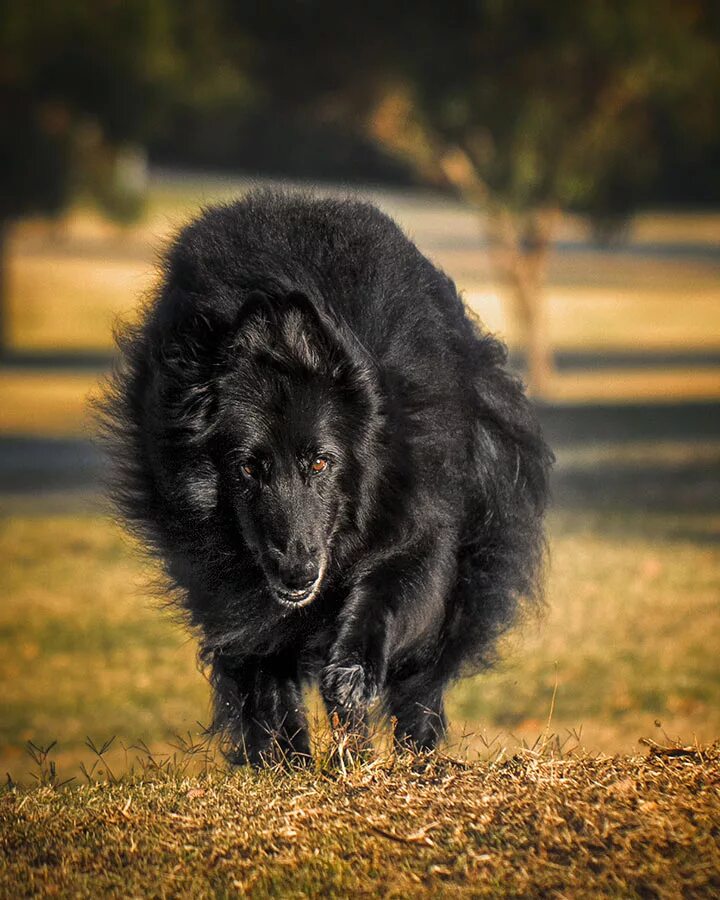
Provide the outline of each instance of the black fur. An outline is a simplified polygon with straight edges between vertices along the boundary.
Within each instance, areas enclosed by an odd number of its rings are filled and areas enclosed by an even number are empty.
[[[444,732],[443,694],[451,680],[489,665],[497,639],[512,622],[523,598],[537,598],[543,548],[542,523],[552,458],[520,383],[505,370],[506,348],[468,319],[452,281],[434,267],[385,215],[369,204],[259,191],[232,205],[210,209],[180,234],[169,253],[162,283],[141,324],[120,338],[122,357],[104,410],[116,474],[114,496],[121,511],[161,560],[190,620],[200,630],[202,658],[210,664],[215,697],[214,727],[224,735],[231,758],[260,764],[273,748],[292,755],[310,753],[300,687],[317,680],[328,708],[357,725],[376,696],[397,722],[397,739],[431,749]]]

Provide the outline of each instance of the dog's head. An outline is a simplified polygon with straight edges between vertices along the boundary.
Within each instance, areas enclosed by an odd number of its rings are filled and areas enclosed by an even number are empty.
[[[323,319],[307,296],[296,292],[278,298],[253,293],[244,303],[229,352],[227,373],[220,381],[219,399],[220,477],[231,493],[231,505],[245,543],[263,571],[273,597],[282,604],[297,607],[309,605],[321,592],[337,546],[350,529],[361,527],[374,453],[372,443],[378,420],[378,400],[367,372],[344,343],[335,326]]]

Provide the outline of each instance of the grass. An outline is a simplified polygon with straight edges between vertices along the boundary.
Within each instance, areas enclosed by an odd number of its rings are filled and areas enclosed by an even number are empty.
[[[209,684],[196,666],[194,640],[163,608],[151,585],[158,574],[104,511],[92,486],[76,491],[71,472],[49,492],[23,493],[22,485],[1,497],[0,773],[10,773],[0,800],[0,897],[37,896],[527,896],[708,897],[720,894],[719,803],[720,667],[720,523],[716,501],[720,445],[714,440],[606,443],[599,439],[583,446],[565,442],[558,451],[558,504],[550,517],[550,563],[547,611],[511,635],[496,670],[458,684],[448,696],[452,726],[447,753],[430,760],[395,758],[386,751],[344,774],[324,764],[332,747],[327,729],[315,729],[323,751],[311,771],[226,772],[202,737],[209,706]],[[108,349],[110,323],[117,314],[129,314],[153,280],[153,247],[199,203],[229,193],[242,184],[157,182],[145,224],[122,232],[80,210],[51,234],[29,222],[16,234],[11,266],[12,331],[16,344],[30,349]],[[573,252],[556,255],[550,275],[550,324],[557,347],[576,349],[718,349],[720,279],[713,259],[675,260]],[[473,217],[454,205],[411,194],[379,198],[467,291],[467,301],[513,343],[512,323],[488,279]],[[0,435],[87,435],[86,396],[95,387],[93,374],[0,371]],[[714,370],[576,374],[557,385],[557,401],[718,396]],[[717,216],[644,216],[636,224],[637,241],[715,245]],[[581,224],[567,220],[563,240],[582,238]]]
[[[158,769],[149,764],[119,780],[96,780],[70,791],[46,785],[28,792],[11,788],[0,796],[0,890],[5,896],[342,897],[470,897],[525,896],[657,898],[717,896],[720,886],[720,854],[717,786],[720,775],[718,748],[655,748],[645,758],[599,759],[529,752],[484,763],[463,764],[446,757],[431,760],[385,757],[342,774],[328,770],[221,773],[211,769],[199,777],[186,777],[179,766]]]
[[[63,371],[49,373],[41,370],[0,370],[0,435],[17,435],[41,437],[90,437],[93,432],[93,424],[87,399],[98,393],[99,378],[95,373]],[[559,404],[605,402],[623,403],[707,400],[720,399],[720,380],[716,368],[697,368],[690,370],[608,370],[575,372],[570,376],[560,375],[554,378],[546,399]]]
[[[31,740],[41,744],[57,738],[61,749],[57,762],[76,772],[87,734],[103,740],[116,734],[128,739],[166,740],[207,715],[207,687],[194,662],[195,651],[186,634],[158,609],[156,601],[149,599],[146,567],[120,531],[106,519],[96,515],[78,516],[17,517],[2,523],[0,558],[5,561],[4,580],[5,601],[0,612],[0,681],[4,686],[3,715],[0,721],[0,754],[5,770],[24,765],[24,742]]]
[[[63,223],[49,228],[30,221],[16,231],[10,263],[10,332],[14,345],[27,349],[110,349],[112,322],[120,315],[131,314],[139,298],[151,288],[155,277],[154,259],[172,233],[206,203],[229,199],[247,189],[249,181],[200,178],[153,181],[146,219],[136,227],[122,229],[108,225],[84,208],[75,209]],[[549,275],[548,301],[550,330],[555,347],[566,349],[619,350],[691,348],[720,349],[720,280],[716,259],[710,256],[683,258],[586,251],[555,252]],[[462,206],[418,192],[364,192],[396,217],[421,247],[454,278],[469,302],[491,329],[504,335],[511,345],[519,344],[515,320],[497,292],[482,244],[480,223]],[[631,242],[651,242],[656,246],[690,243],[705,249],[716,244],[717,215],[640,215],[631,234]],[[570,218],[562,224],[560,239],[575,241],[587,239],[585,226]]]
[[[638,334],[642,334],[644,348],[660,351],[681,347],[716,350],[720,345],[718,338],[720,279],[712,262],[688,266],[644,260],[633,261],[623,286],[613,283],[614,270],[628,268],[614,260],[606,260],[600,273],[587,269],[572,275],[564,271],[575,263],[571,260],[559,260],[548,290],[549,323],[554,345],[559,349],[637,350]],[[137,300],[151,288],[155,278],[154,258],[138,245],[139,258],[113,258],[119,249],[114,241],[101,243],[100,250],[89,254],[85,243],[74,247],[72,241],[58,250],[52,243],[33,253],[26,252],[20,239],[11,262],[10,318],[13,344],[24,349],[39,350],[63,348],[79,350],[112,348],[111,328],[116,318],[132,314]],[[512,346],[519,343],[515,320],[503,304],[487,273],[482,273],[482,249],[457,253],[427,250],[457,281],[469,304],[492,330],[502,333]],[[152,243],[159,248],[165,240],[156,236]],[[653,283],[658,269],[663,284]],[[571,276],[571,284],[562,281]]]
[[[716,603],[720,590],[720,553],[717,548],[662,531],[671,523],[664,515],[623,516],[593,518],[586,513],[562,514],[552,519],[552,564],[549,586],[549,610],[542,623],[514,639],[498,672],[456,689],[453,700],[459,720],[486,721],[532,738],[541,728],[555,690],[554,724],[561,729],[582,728],[582,742],[591,749],[631,752],[640,735],[652,735],[656,719],[675,735],[697,735],[708,741],[717,735],[720,721],[711,710],[720,700],[720,664],[716,661],[720,640],[720,612]],[[715,529],[710,522],[704,522],[710,540]]]
[[[0,370],[0,434],[34,436],[89,436],[93,431],[87,400],[98,391],[98,377],[95,373],[66,371],[48,373],[42,370]],[[656,369],[583,371],[554,377],[545,399],[559,404],[605,402],[623,403],[707,400],[720,399],[720,379],[716,368],[698,367],[691,370],[685,369],[662,370]]]
[[[52,437],[91,434],[92,426],[88,397],[97,389],[98,379],[96,375],[83,372],[64,371],[50,374],[44,371],[0,370],[0,393],[2,400],[0,407],[0,435],[6,434],[44,436]]]
[[[547,613],[539,620],[532,619],[508,640],[499,669],[457,685],[450,694],[451,744],[462,744],[470,759],[495,739],[510,747],[533,741],[544,728],[554,692],[553,728],[561,734],[580,733],[579,745],[591,751],[635,752],[638,738],[661,735],[656,719],[669,736],[708,742],[720,735],[720,607],[720,546],[713,542],[718,517],[707,514],[644,514],[575,512],[567,510],[551,516],[551,563]],[[113,762],[122,764],[121,746],[143,741],[155,749],[166,747],[176,733],[199,732],[208,715],[210,689],[195,665],[195,643],[161,606],[150,586],[156,574],[116,525],[98,513],[48,514],[19,507],[1,523],[0,556],[4,562],[4,601],[0,609],[0,681],[3,685],[3,715],[0,719],[0,769],[22,783],[28,781],[27,741],[43,746],[57,739],[56,762],[63,777],[77,776],[79,764],[88,760],[87,735],[98,743],[117,735]]]

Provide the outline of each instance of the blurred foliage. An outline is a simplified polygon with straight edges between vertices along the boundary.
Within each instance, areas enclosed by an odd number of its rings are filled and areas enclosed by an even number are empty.
[[[554,367],[541,296],[548,256],[560,208],[588,214],[602,238],[613,237],[639,204],[720,196],[720,7],[715,0],[458,0],[421,0],[411,5],[368,0],[361,8],[324,0],[241,3],[225,0],[61,0],[31,4],[21,0],[0,0],[0,111],[5,125],[0,141],[0,224],[31,212],[57,213],[79,189],[92,196],[107,215],[128,222],[142,210],[147,169],[144,154],[146,147],[175,164],[247,166],[263,171],[314,174],[306,161],[315,157],[318,175],[337,178],[381,176],[453,186],[471,206],[487,211],[494,269],[509,288],[525,332],[531,388],[542,394]]]
[[[581,4],[568,0],[452,0],[443,4],[423,0],[411,5],[368,0],[362,9],[328,0],[267,0],[261,4],[214,0],[62,0],[36,3],[0,0],[1,219],[29,212],[57,212],[79,186],[91,191],[108,211],[123,219],[131,215],[137,199],[112,201],[141,145],[160,149],[161,156],[177,161],[241,163],[243,147],[279,169],[300,154],[321,156],[327,143],[334,174],[366,165],[407,180],[407,174],[373,153],[368,136],[395,152],[429,180],[445,181],[436,157],[451,148],[464,154],[487,189],[515,209],[552,203],[594,213],[601,220],[658,197],[658,185],[673,199],[720,191],[720,7],[712,0],[590,0]]]
[[[369,0],[360,16],[353,7],[326,0],[308,0],[295,4],[271,1],[234,8],[238,27],[257,42],[251,68],[268,102],[293,111],[303,107],[323,119],[364,120],[379,139],[407,156],[430,177],[440,177],[436,158],[450,147],[460,149],[490,192],[512,208],[557,204],[603,215],[623,213],[653,194],[670,158],[678,170],[705,162],[706,175],[720,143],[720,7],[711,0],[623,0],[559,0],[550,4],[541,0],[454,0],[441,4],[423,0],[410,6]]]
[[[151,162],[164,167],[205,172],[254,172],[286,178],[362,184],[417,185],[420,179],[407,162],[387,149],[357,124],[353,125],[340,121],[322,121],[303,110],[279,112],[257,96],[252,108],[232,111],[221,108],[205,110],[182,104],[176,106],[166,127],[148,143]]]
[[[84,189],[93,194],[105,212],[125,221],[140,208],[143,169],[141,147],[153,134],[162,129],[170,109],[179,102],[205,107],[243,97],[244,84],[236,65],[224,65],[224,35],[220,4],[194,0],[178,5],[169,0],[65,0],[58,2],[27,3],[23,0],[0,0],[0,113],[3,123],[0,151],[0,219],[7,220],[26,213],[58,213],[75,190]]]

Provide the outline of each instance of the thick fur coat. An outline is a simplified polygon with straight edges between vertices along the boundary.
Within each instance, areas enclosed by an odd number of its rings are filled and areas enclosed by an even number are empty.
[[[419,748],[433,748],[445,729],[443,694],[452,680],[490,664],[498,637],[512,624],[523,598],[537,598],[543,551],[542,521],[552,458],[520,382],[505,369],[505,346],[468,319],[453,282],[427,260],[388,217],[369,204],[258,191],[233,204],[210,209],[181,232],[168,253],[162,282],[140,325],[129,329],[120,338],[121,358],[104,408],[114,469],[114,497],[122,513],[162,562],[188,619],[199,630],[202,658],[210,667],[215,699],[214,723],[232,759],[258,764],[277,754],[307,756],[309,744],[301,687],[318,682],[328,710],[360,728],[374,699],[396,720],[396,739]]]

